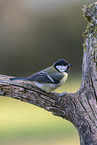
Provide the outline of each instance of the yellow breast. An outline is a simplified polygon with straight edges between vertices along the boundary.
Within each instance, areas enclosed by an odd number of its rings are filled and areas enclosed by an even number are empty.
[[[61,84],[64,84],[68,77],[68,73],[64,72],[63,71],[64,76],[62,80],[61,79]]]

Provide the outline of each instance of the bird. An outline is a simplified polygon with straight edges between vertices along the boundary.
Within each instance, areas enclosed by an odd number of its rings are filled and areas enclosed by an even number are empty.
[[[20,77],[10,78],[10,81],[15,81],[19,80],[24,81],[32,81],[35,85],[36,86],[42,90],[48,93],[49,93],[53,91],[64,84],[66,81],[68,77],[68,72],[71,67],[72,66],[74,65],[67,62],[67,61],[63,59],[59,59],[58,61],[54,62],[55,63],[51,66],[47,68],[36,73],[31,75],[32,76],[24,77]]]

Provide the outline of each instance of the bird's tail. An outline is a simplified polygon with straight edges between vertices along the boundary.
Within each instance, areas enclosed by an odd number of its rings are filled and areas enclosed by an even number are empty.
[[[22,80],[27,81],[28,80],[27,77],[17,77],[13,78],[10,78],[10,81],[18,80]]]

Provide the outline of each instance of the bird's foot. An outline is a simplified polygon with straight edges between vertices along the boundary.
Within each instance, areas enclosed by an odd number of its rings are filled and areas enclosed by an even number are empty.
[[[62,92],[64,93],[59,94],[58,103],[60,101],[61,97],[65,95],[66,93],[67,92]]]
[[[65,95],[67,93],[65,92],[61,93],[61,94],[56,92],[52,92],[60,97],[58,98],[57,102],[59,102],[61,98],[61,97]]]

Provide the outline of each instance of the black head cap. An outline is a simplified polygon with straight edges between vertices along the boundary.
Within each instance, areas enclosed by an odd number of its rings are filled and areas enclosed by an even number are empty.
[[[67,69],[63,71],[69,72],[68,71],[71,66],[73,66],[73,64],[69,64],[66,60],[62,59],[59,59],[59,60],[55,62],[53,66],[55,67],[55,70],[56,68],[59,72],[60,70],[57,69],[57,66],[67,66]]]
[[[69,64],[66,60],[62,59],[60,59],[54,63],[54,67],[58,65],[62,65],[65,66]]]

